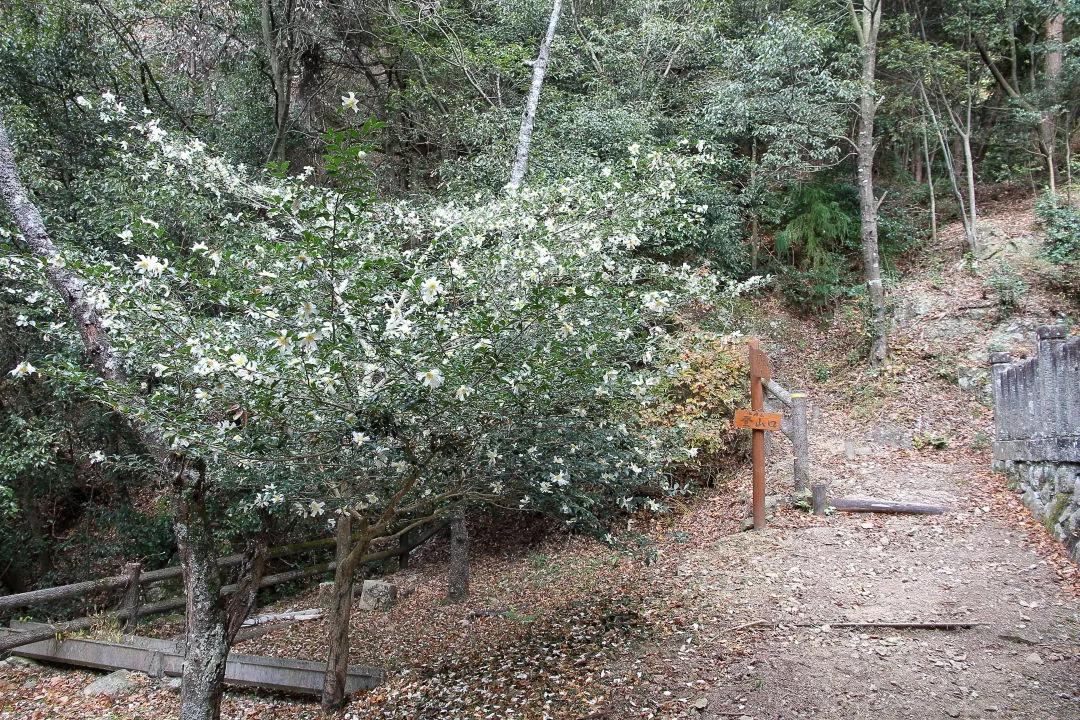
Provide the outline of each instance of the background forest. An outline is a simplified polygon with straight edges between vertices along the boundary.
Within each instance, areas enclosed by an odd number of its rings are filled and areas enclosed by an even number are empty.
[[[767,284],[800,314],[829,316],[842,307],[866,335],[868,358],[880,329],[866,282],[866,203],[858,183],[873,159],[871,194],[886,301],[896,258],[934,236],[940,223],[963,220],[971,258],[980,259],[979,204],[1014,190],[1037,194],[1058,284],[1076,296],[1080,219],[1071,197],[1073,153],[1080,144],[1079,4],[1073,0],[977,0],[864,4],[703,0],[263,0],[251,2],[0,0],[0,107],[25,186],[58,244],[80,250],[67,264],[110,292],[116,356],[125,360],[132,378],[96,380],[76,334],[63,327],[62,306],[15,224],[0,224],[4,284],[0,303],[0,587],[14,593],[112,572],[121,557],[159,568],[177,562],[176,513],[151,444],[229,462],[207,472],[210,541],[219,554],[248,548],[254,538],[305,539],[322,532],[339,504],[338,537],[367,533],[360,545],[452,515],[464,500],[496,516],[533,508],[602,534],[609,514],[662,506],[665,494],[689,492],[685,477],[731,452],[735,438],[706,430],[742,393],[734,351],[702,342],[676,347],[666,337],[698,328],[683,320],[654,320],[667,308],[710,307]],[[615,417],[656,390],[685,398],[687,378],[708,365],[717,380],[700,413],[649,399],[650,417],[612,441]],[[543,37],[554,28],[521,190],[506,191]],[[216,356],[235,365],[218,386],[167,381],[179,363]],[[341,329],[376,322],[367,308],[390,307],[379,348]],[[570,279],[517,287],[531,265],[544,269],[549,257]],[[590,233],[620,248],[614,261],[578,252]],[[330,402],[337,383],[363,397],[363,411]],[[403,312],[398,284],[440,315]],[[572,487],[564,476],[611,474],[596,487]],[[1003,265],[994,282],[1020,293],[1019,279]],[[277,323],[276,306],[298,308],[294,324]],[[412,324],[438,341],[406,345]],[[304,311],[306,288],[320,289],[321,307]],[[495,338],[500,358],[487,364],[485,337]],[[360,368],[403,356],[399,370]],[[581,439],[581,452],[563,450],[568,432]],[[519,326],[500,325],[512,306]],[[564,371],[586,356],[579,375]]]

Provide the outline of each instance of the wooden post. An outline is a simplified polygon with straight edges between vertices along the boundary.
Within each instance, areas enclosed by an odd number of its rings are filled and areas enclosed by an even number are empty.
[[[792,433],[791,438],[795,455],[794,464],[794,488],[796,493],[804,491],[809,487],[809,458],[807,408],[807,394],[805,390],[793,390],[790,394],[792,405]]]
[[[824,516],[827,503],[827,486],[823,483],[816,483],[812,485],[812,502],[813,514],[816,516]]]
[[[407,532],[398,537],[398,547],[399,551],[398,560],[398,569],[401,570],[407,569],[409,564],[409,557],[411,549],[409,542],[411,533]]]
[[[755,531],[765,527],[765,515],[764,430],[760,429],[752,429],[752,456],[753,472],[752,495],[753,521]],[[762,375],[769,375],[767,359],[761,368],[761,361],[766,358],[759,348],[758,340],[754,337],[749,344],[751,375],[751,410],[761,412],[764,408],[764,393],[762,385]]]
[[[141,588],[139,581],[141,573],[141,564],[137,562],[124,564],[122,573],[128,582],[120,608],[123,621],[123,627],[125,631],[129,631],[136,625],[138,618],[137,613],[140,603]]]

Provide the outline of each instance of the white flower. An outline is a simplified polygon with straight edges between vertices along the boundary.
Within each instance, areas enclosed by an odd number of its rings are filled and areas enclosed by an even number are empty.
[[[272,346],[282,352],[287,352],[291,350],[293,342],[289,336],[287,331],[281,331],[278,335],[273,338],[271,342]]]
[[[135,268],[138,273],[152,277],[159,277],[165,270],[168,264],[167,260],[162,261],[156,256],[151,256],[139,255],[139,259],[135,264]]]
[[[368,493],[366,497],[367,502],[371,504],[376,504],[379,502],[379,498],[373,493]]]
[[[112,93],[107,91],[101,95],[103,101],[107,103],[111,103],[115,102],[116,96]]]
[[[699,451],[699,448],[694,447],[692,448],[683,448],[684,452],[686,453],[687,457],[692,458],[696,457]]]
[[[553,483],[561,487],[568,486],[570,483],[565,471],[560,470],[560,472],[556,474],[551,474],[550,477]]]
[[[650,310],[657,312],[662,311],[670,306],[670,301],[666,295],[658,292],[650,292],[642,295],[642,303]]]
[[[299,334],[296,341],[296,344],[306,351],[314,351],[317,346],[317,341],[322,338],[320,332],[312,330],[308,330]]]
[[[105,461],[106,457],[102,451],[99,450],[89,454],[88,458],[91,464],[97,464]]]
[[[436,389],[442,385],[444,381],[444,378],[441,371],[436,367],[425,372],[417,373],[417,380],[430,389]]]
[[[346,109],[350,109],[357,113],[359,112],[359,99],[356,97],[354,92],[349,92],[347,96],[342,96],[342,107]]]
[[[197,362],[193,368],[194,372],[199,375],[210,375],[220,370],[222,366],[220,362],[214,359],[203,357]]]
[[[634,143],[627,147],[630,154],[635,156],[639,154],[640,150],[640,146],[638,143]]]
[[[455,392],[455,398],[459,401],[463,402],[471,395],[476,391],[472,388],[464,385],[461,385]]]
[[[244,381],[251,382],[257,380],[257,363],[250,361],[236,371],[237,377]]]
[[[437,296],[444,291],[442,283],[434,276],[423,281],[420,286],[421,298],[425,304],[432,304],[437,300]]]
[[[310,268],[313,262],[313,258],[305,253],[299,253],[294,258],[294,265],[301,270]]]
[[[204,403],[208,401],[210,397],[209,393],[205,389],[201,388],[196,388],[194,394],[196,401],[200,403]]]
[[[297,312],[298,317],[306,320],[318,315],[318,307],[311,301],[304,301],[300,306]]]
[[[22,361],[14,369],[9,372],[10,375],[16,377],[22,377],[37,373],[37,368],[27,361]]]
[[[325,514],[325,502],[318,500],[311,500],[307,509],[308,514],[313,517]]]
[[[248,362],[247,356],[241,353],[235,353],[230,356],[230,359],[234,365],[240,368],[244,367]]]
[[[116,235],[126,243],[132,240],[133,234],[130,229],[125,229]]]
[[[351,434],[351,439],[354,444],[360,445],[368,441],[370,437],[364,433],[356,431],[352,431]]]
[[[551,483],[547,482],[548,481],[544,481],[539,484],[539,488],[542,493],[552,493],[552,488]]]

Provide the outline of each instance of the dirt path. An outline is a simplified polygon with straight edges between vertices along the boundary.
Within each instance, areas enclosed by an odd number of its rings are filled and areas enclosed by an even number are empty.
[[[1029,293],[1020,316],[1002,319],[987,298],[985,280],[956,264],[957,249],[944,242],[938,256],[927,255],[925,268],[893,293],[901,312],[894,337],[894,375],[870,377],[841,359],[848,348],[810,326],[776,312],[762,336],[791,339],[769,349],[792,384],[805,384],[825,409],[811,428],[814,480],[828,482],[831,496],[856,495],[950,506],[943,516],[839,514],[812,522],[788,512],[765,531],[726,534],[681,555],[677,572],[696,615],[713,619],[699,631],[694,656],[714,661],[709,691],[685,702],[684,716],[742,720],[994,718],[1021,720],[1080,720],[1080,600],[1056,581],[1060,567],[1022,524],[1029,517],[990,469],[985,447],[992,438],[992,416],[985,390],[987,347],[1018,347],[1030,342],[1035,327],[1061,317],[1058,300],[1044,293]],[[974,628],[956,631],[833,627],[836,622],[979,622]],[[1005,207],[995,221],[1006,238],[1032,232],[1029,209]],[[782,449],[770,469],[770,485],[784,493],[785,461]],[[858,437],[855,452],[845,456],[844,437]],[[938,453],[927,446],[939,441],[949,449]],[[831,373],[836,382],[815,383]]]
[[[906,458],[884,450],[853,469],[850,490],[893,499],[942,502],[955,509],[944,517],[837,514],[817,527],[731,535],[688,561],[701,566],[731,569],[714,578],[730,589],[719,592],[733,625],[758,619],[777,624],[765,632],[754,630],[747,654],[727,664],[709,699],[704,718],[746,717],[756,720],[796,718],[999,718],[1065,720],[1080,718],[1080,677],[1076,660],[1080,605],[1061,594],[1044,559],[1027,545],[1025,537],[982,509],[963,483],[975,468]],[[828,622],[986,622],[975,629],[957,631],[829,628]]]

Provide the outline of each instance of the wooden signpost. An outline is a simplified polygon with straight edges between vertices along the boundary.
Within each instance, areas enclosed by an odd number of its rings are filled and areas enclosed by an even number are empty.
[[[775,431],[781,430],[781,414],[764,412],[764,394],[762,379],[771,379],[771,368],[767,356],[760,350],[758,339],[751,339],[749,345],[750,372],[751,378],[751,410],[736,410],[734,427],[752,430],[752,454],[753,472],[752,501],[754,529],[762,529],[765,525],[765,509],[764,434],[766,430]]]

